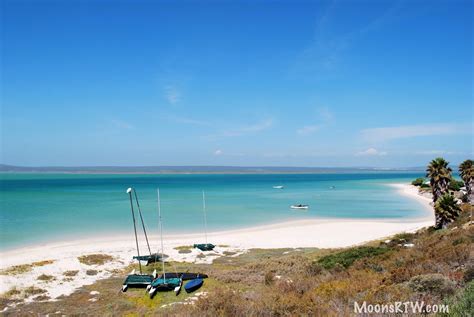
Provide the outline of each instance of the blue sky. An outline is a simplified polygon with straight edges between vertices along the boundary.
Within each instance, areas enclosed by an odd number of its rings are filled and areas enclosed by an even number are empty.
[[[471,1],[158,1],[20,1],[2,0],[1,163],[19,165],[168,165],[363,166],[392,167],[420,166],[439,155],[455,163],[473,156],[473,10]]]

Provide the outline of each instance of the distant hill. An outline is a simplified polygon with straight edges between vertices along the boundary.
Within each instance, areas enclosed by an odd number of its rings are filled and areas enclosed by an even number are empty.
[[[165,174],[180,173],[184,174],[201,173],[212,173],[221,174],[225,173],[246,174],[271,173],[337,173],[372,172],[376,171],[380,172],[413,171],[424,171],[425,167],[399,168],[350,167],[339,168],[331,167],[293,167],[239,166],[69,166],[55,166],[35,167],[17,166],[0,164],[0,172],[35,173],[96,173],[100,174],[117,173],[150,173]]]

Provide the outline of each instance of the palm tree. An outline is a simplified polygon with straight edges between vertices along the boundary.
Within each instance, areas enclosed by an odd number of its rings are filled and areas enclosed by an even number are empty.
[[[435,228],[438,229],[442,228],[446,228],[447,224],[453,221],[458,217],[461,210],[457,204],[454,196],[449,193],[444,193],[437,201],[435,205],[435,211],[436,221]]]
[[[450,167],[448,167],[449,162],[442,158],[437,158],[432,160],[427,167],[427,172],[426,177],[430,177],[430,183],[433,196],[433,202],[435,203],[444,193],[448,192],[448,189],[451,178],[451,173],[452,171]]]
[[[462,179],[466,188],[466,192],[467,202],[469,202],[474,203],[474,195],[473,191],[474,183],[474,161],[468,159],[461,163],[459,167],[459,172]]]

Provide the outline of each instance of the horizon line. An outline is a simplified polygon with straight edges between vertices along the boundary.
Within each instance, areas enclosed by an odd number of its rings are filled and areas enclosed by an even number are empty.
[[[101,169],[99,168],[108,169],[187,169],[213,169],[211,168],[220,169],[255,169],[373,169],[382,170],[386,169],[399,170],[422,169],[427,168],[424,166],[408,166],[400,167],[386,166],[382,167],[372,166],[300,166],[278,165],[16,165],[0,163],[0,170],[11,169]]]

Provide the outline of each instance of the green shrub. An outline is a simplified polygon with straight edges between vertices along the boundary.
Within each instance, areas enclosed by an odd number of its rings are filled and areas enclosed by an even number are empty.
[[[344,268],[348,268],[355,261],[362,258],[366,258],[375,256],[386,253],[390,249],[382,247],[377,247],[363,246],[361,247],[353,248],[333,254],[325,256],[318,260],[318,262],[323,268],[327,269],[331,269],[339,265],[343,266]]]
[[[451,297],[445,302],[449,307],[449,313],[444,313],[438,315],[440,316],[452,316],[456,317],[473,316],[469,315],[474,311],[474,281],[471,281],[462,291],[455,295]]]
[[[459,191],[461,187],[465,186],[463,181],[460,181],[453,179],[452,178],[449,187],[449,189],[455,191]]]
[[[414,180],[413,180],[411,184],[415,186],[420,186],[424,184],[425,179],[423,178],[418,178]]]
[[[434,295],[443,296],[449,294],[453,294],[455,289],[455,283],[448,278],[441,274],[425,274],[412,277],[408,283],[408,286],[414,291],[425,293],[429,293]]]

